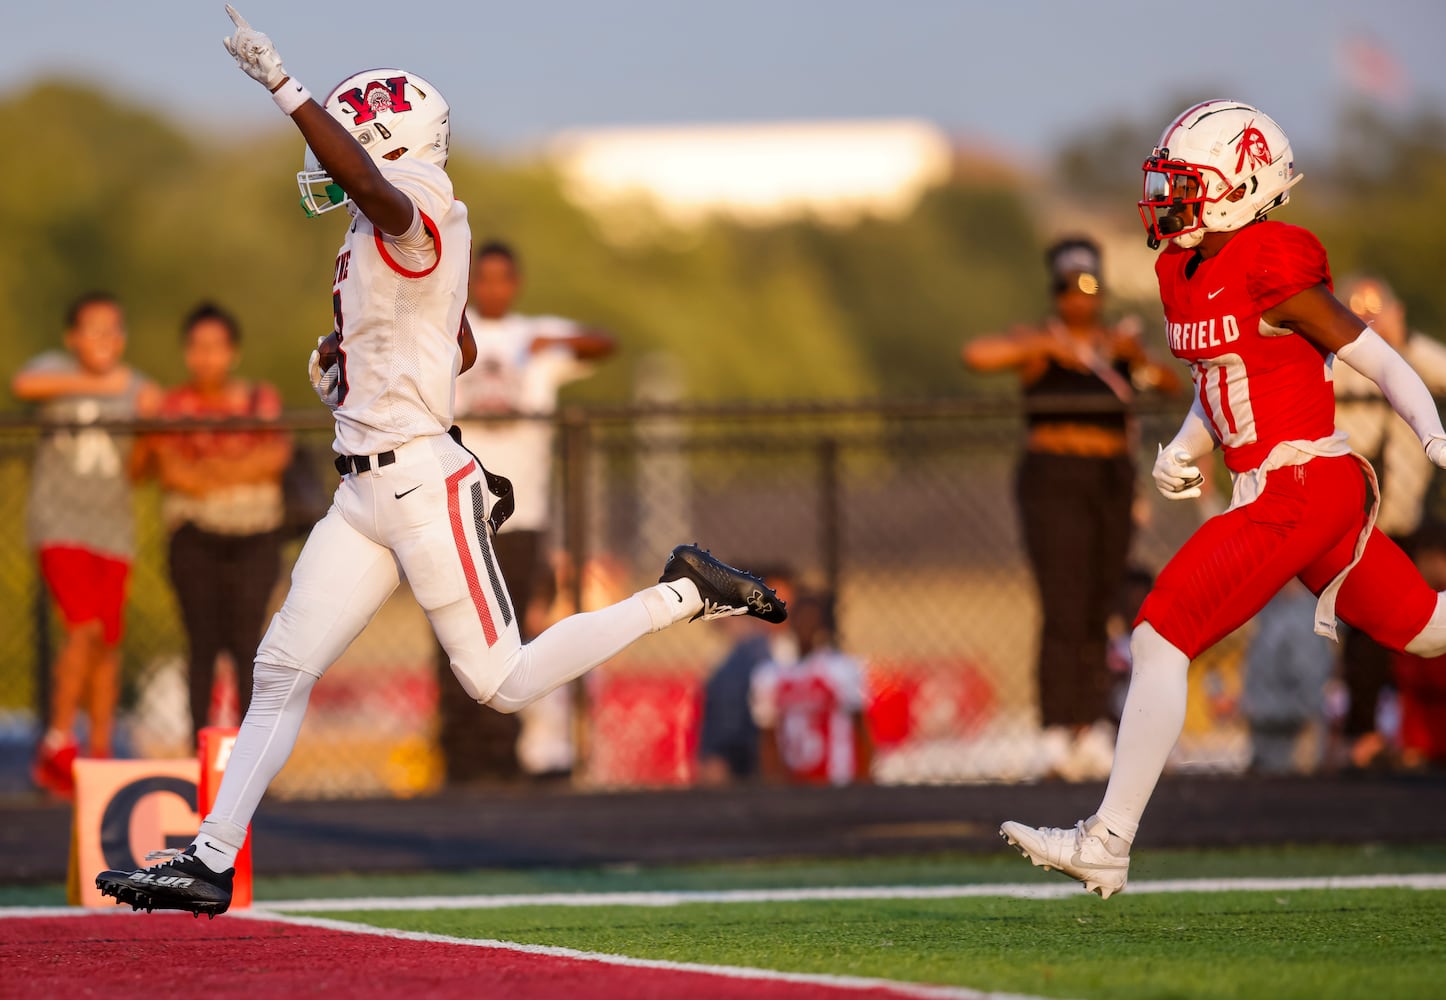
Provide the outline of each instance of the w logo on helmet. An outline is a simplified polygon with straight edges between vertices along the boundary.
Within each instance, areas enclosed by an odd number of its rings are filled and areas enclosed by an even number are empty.
[[[361,125],[373,121],[381,111],[400,112],[411,110],[412,105],[403,97],[408,80],[406,76],[395,76],[382,81],[373,80],[367,84],[364,91],[359,86],[338,94],[338,99],[350,107],[354,114],[354,125]]]
[[[1248,159],[1250,171],[1253,172],[1261,166],[1268,166],[1273,160],[1266,137],[1254,124],[1253,119],[1245,128],[1236,149],[1238,156],[1235,172],[1239,174],[1245,168]]]

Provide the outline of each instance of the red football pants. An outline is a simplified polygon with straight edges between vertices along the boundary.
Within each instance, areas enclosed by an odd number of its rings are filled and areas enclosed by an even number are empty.
[[[1351,560],[1365,517],[1367,484],[1358,461],[1350,456],[1322,458],[1268,472],[1264,491],[1255,501],[1210,519],[1186,543],[1160,573],[1134,624],[1148,621],[1162,637],[1193,659],[1255,615],[1294,576],[1318,595]],[[1426,627],[1435,609],[1438,598],[1403,551],[1381,532],[1373,529],[1360,562],[1351,570],[1337,596],[1337,616],[1390,649],[1400,650]]]

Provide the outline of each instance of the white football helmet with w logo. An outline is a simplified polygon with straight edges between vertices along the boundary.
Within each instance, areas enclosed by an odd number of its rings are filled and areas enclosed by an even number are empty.
[[[1304,177],[1294,171],[1293,155],[1288,137],[1273,120],[1254,107],[1237,101],[1213,100],[1193,106],[1173,120],[1144,164],[1144,192],[1139,207],[1152,249],[1168,238],[1185,247],[1195,247],[1208,231],[1232,231],[1258,219],[1287,202],[1290,188]]]
[[[321,104],[377,161],[391,161],[412,156],[443,167],[447,163],[450,135],[448,104],[435,87],[418,75],[396,68],[378,68],[357,73],[340,82]],[[297,175],[304,210],[311,218],[349,203],[350,199],[317,162],[311,150],[306,148],[303,168]]]

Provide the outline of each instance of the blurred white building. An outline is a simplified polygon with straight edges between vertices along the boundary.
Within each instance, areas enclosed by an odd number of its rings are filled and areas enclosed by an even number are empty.
[[[600,219],[611,235],[626,238],[639,228],[638,210],[648,210],[655,221],[687,229],[711,215],[725,215],[744,222],[764,224],[807,215],[838,224],[848,224],[866,215],[898,217],[909,213],[925,190],[950,178],[955,155],[948,136],[930,122],[894,120],[597,129],[563,132],[549,145],[548,158],[562,177],[568,196]]]

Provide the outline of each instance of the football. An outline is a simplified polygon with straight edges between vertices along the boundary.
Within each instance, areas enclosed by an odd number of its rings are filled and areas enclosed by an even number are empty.
[[[323,339],[318,348],[318,361],[322,371],[329,371],[338,361],[340,340],[337,334],[334,332]]]

